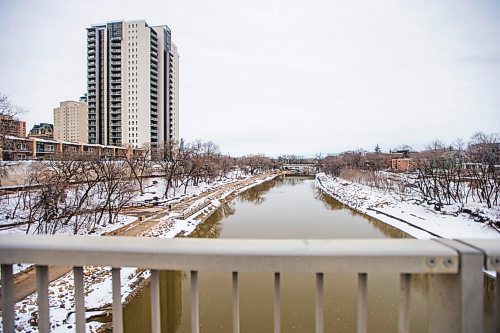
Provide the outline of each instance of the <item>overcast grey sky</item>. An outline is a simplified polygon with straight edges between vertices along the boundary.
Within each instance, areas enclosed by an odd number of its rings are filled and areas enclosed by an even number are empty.
[[[60,101],[77,98],[86,92],[86,26],[113,20],[145,19],[150,25],[168,24],[180,54],[180,136],[188,140],[197,139],[210,140],[220,145],[222,151],[237,155],[253,153],[313,155],[318,152],[330,153],[357,148],[373,149],[378,142],[384,151],[404,143],[419,149],[436,137],[449,143],[458,137],[468,139],[475,131],[496,132],[500,131],[500,2],[477,0],[400,1],[396,0],[372,1],[219,0],[211,1],[172,0],[166,1],[29,1],[1,0],[0,8],[0,92],[9,95],[13,103],[29,111],[23,115],[30,127],[37,122],[52,122],[52,110]]]

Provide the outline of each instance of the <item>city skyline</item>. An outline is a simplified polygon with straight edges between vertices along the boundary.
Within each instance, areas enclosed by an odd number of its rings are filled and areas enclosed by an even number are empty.
[[[180,89],[181,120],[179,136],[189,141],[197,138],[214,141],[226,152],[236,155],[255,153],[312,155],[317,152],[330,153],[360,147],[372,150],[378,142],[383,151],[405,143],[419,150],[434,138],[449,142],[459,137],[468,138],[476,131],[498,132],[500,97],[496,92],[500,85],[500,47],[497,42],[500,30],[499,5],[493,1],[464,2],[440,1],[425,4],[410,2],[403,4],[392,1],[374,4],[367,2],[352,4],[319,1],[312,4],[289,2],[239,4],[223,1],[211,3],[193,2],[148,3],[137,7],[133,1],[99,4],[98,14],[94,9],[96,1],[77,5],[58,1],[40,4],[32,0],[1,4],[1,15],[0,92],[9,95],[13,103],[29,110],[21,118],[26,120],[28,129],[34,124],[48,121],[53,108],[62,100],[75,99],[86,90],[85,28],[97,22],[108,22],[117,19],[144,19],[152,25],[166,23],[175,31],[182,58]],[[31,25],[16,24],[22,18],[30,19]],[[81,38],[68,38],[75,34]],[[27,53],[25,45],[31,45]]]

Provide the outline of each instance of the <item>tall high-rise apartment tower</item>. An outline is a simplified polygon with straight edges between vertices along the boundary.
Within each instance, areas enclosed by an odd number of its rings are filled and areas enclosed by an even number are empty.
[[[171,42],[171,31],[166,25],[151,27],[143,20],[136,21],[122,21],[112,22],[102,25],[94,25],[87,30],[88,142],[97,144],[139,147],[147,143],[155,145],[171,140],[179,140],[179,112],[178,107],[179,59],[176,46]]]

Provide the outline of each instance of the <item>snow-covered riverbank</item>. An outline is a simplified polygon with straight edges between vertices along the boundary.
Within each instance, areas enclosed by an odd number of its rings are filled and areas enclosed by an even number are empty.
[[[466,213],[457,214],[451,213],[457,210],[456,207],[443,207],[441,212],[435,211],[433,205],[428,205],[422,202],[417,193],[406,195],[383,191],[336,177],[330,177],[323,173],[316,176],[316,185],[322,190],[355,210],[376,218],[401,230],[417,238],[422,239],[437,237],[461,239],[460,238],[491,238],[500,240],[500,233],[493,227],[485,223],[476,222]],[[485,207],[477,204],[470,204],[472,210],[479,209],[492,218],[497,220],[500,216],[500,207],[495,207],[489,210]]]

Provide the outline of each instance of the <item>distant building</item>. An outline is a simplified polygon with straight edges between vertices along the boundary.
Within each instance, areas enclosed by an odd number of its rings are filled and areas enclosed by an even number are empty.
[[[88,142],[92,143],[118,146],[127,145],[138,147],[148,143],[155,145],[171,140],[178,140],[179,136],[179,57],[176,46],[171,42],[171,32],[167,25],[150,26],[143,20],[135,21],[116,21],[87,28],[87,60],[88,120]]]
[[[51,140],[54,138],[53,129],[53,125],[48,123],[42,123],[38,124],[35,124],[31,130],[28,136],[31,138],[38,138],[42,139]]]
[[[95,158],[108,159],[129,159],[144,152],[142,149],[137,149],[129,147],[122,147],[110,146],[82,143],[70,142],[58,140],[50,140],[33,137],[26,138],[22,138],[11,136],[5,136],[6,145],[0,155],[0,160],[55,160],[63,158],[68,158],[77,159],[86,158],[90,156]]]
[[[3,135],[7,135],[21,137],[26,137],[26,122],[15,119],[13,116],[7,115],[0,115],[0,126],[1,128],[0,133]]]
[[[54,109],[54,139],[72,142],[87,142],[87,131],[88,127],[87,114],[87,103],[82,101],[82,96],[79,102],[75,101],[68,101],[60,102],[60,106]]]
[[[408,172],[409,171],[413,171],[415,166],[411,158],[395,158],[391,160],[391,169],[394,170],[400,171],[404,171]]]

